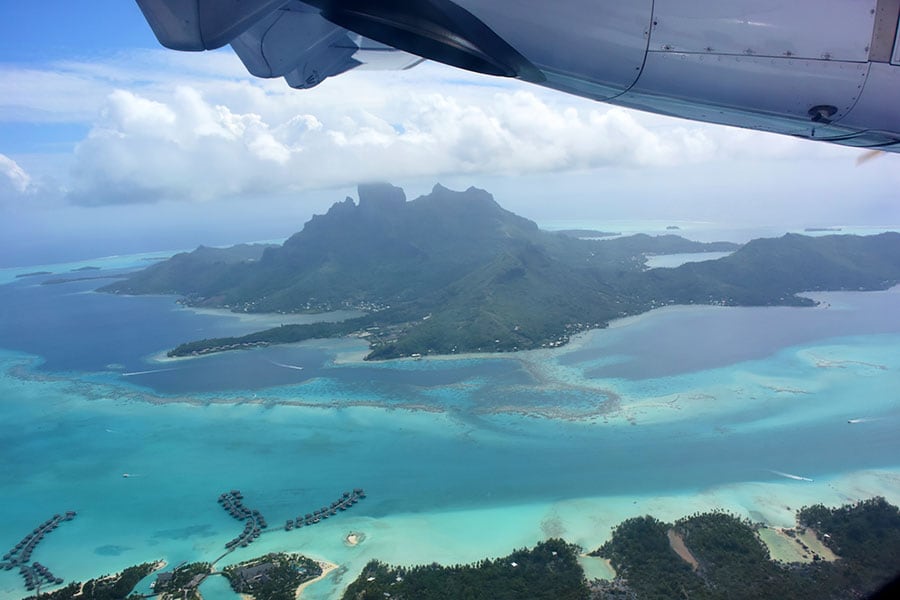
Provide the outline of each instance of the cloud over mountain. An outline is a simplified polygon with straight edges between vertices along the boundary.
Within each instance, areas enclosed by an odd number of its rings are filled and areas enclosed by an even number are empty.
[[[417,93],[382,88],[376,106],[351,107],[323,102],[320,94],[294,112],[271,107],[273,99],[266,93],[240,108],[210,99],[195,87],[180,85],[170,97],[160,101],[131,91],[115,90],[108,97],[100,118],[75,150],[71,199],[84,205],[169,199],[208,200],[219,197],[344,185],[361,180],[434,176],[465,173],[516,173],[581,169],[617,164],[636,166],[667,165],[709,159],[716,147],[700,130],[677,136],[662,136],[641,125],[625,110],[605,107],[591,110],[552,106],[531,92],[484,89],[480,101],[439,92]]]
[[[162,51],[136,51],[94,62],[64,61],[26,68],[0,65],[0,109],[11,121],[65,127],[78,132],[66,145],[53,147],[53,165],[40,163],[42,150],[29,150],[28,166],[41,166],[31,178],[42,181],[51,173],[55,185],[32,185],[32,195],[86,206],[166,202],[208,202],[220,199],[263,199],[272,195],[286,197],[302,190],[349,186],[364,180],[432,180],[456,177],[587,172],[602,169],[620,179],[640,170],[640,179],[668,180],[683,167],[706,168],[714,180],[765,162],[773,166],[789,160],[828,160],[844,171],[854,162],[850,150],[761,133],[678,120],[613,107],[512,80],[484,77],[427,63],[405,72],[351,72],[306,91],[290,90],[283,81],[251,79],[232,53],[181,54]],[[0,148],[21,164],[21,156]]]

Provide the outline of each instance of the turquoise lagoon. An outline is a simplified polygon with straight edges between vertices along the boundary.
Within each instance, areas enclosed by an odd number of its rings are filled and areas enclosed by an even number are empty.
[[[900,503],[900,288],[879,292],[818,293],[816,308],[669,307],[613,323],[610,328],[581,335],[565,348],[522,353],[363,363],[364,345],[359,339],[330,340],[174,361],[160,360],[161,351],[185,339],[251,330],[260,319],[186,310],[169,297],[120,297],[94,293],[95,281],[43,286],[36,276],[0,284],[0,445],[2,449],[0,545],[10,546],[51,514],[77,509],[78,517],[47,536],[33,556],[67,581],[98,576],[139,562],[164,559],[170,564],[216,558],[241,526],[216,505],[218,493],[240,487],[247,505],[264,513],[272,530],[248,548],[225,557],[223,565],[274,550],[298,551],[340,567],[304,592],[304,598],[334,599],[372,557],[395,563],[468,562],[558,535],[592,550],[626,517],[648,513],[669,519],[699,510],[721,507],[773,525],[789,526],[795,509],[817,501],[835,504],[880,494]],[[314,527],[282,532],[283,521],[325,505],[352,487],[364,487],[369,497],[351,510]],[[16,571],[0,571],[0,598],[20,598],[26,594]],[[209,599],[234,597],[219,580],[203,585]],[[584,560],[590,575],[610,575],[603,563]],[[357,547],[344,542],[349,532],[364,534]]]

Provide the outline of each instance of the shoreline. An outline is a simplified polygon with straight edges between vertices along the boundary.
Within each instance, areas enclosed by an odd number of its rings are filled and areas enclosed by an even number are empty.
[[[284,324],[336,323],[362,316],[368,313],[347,309],[342,309],[318,312],[300,313],[254,312],[245,312],[233,311],[226,308],[204,307],[196,307],[178,303],[179,310],[191,312],[198,315],[220,318],[235,318],[242,324],[261,324],[265,329],[277,327]],[[321,318],[330,316],[339,316],[342,318]]]
[[[316,392],[316,382],[329,375],[325,372],[300,383],[254,390],[161,393],[126,381],[116,369],[103,372],[110,380],[98,380],[99,373],[88,372],[84,374],[42,372],[38,368],[42,361],[39,356],[19,351],[6,351],[3,372],[12,378],[23,381],[40,381],[64,384],[67,390],[93,400],[114,398],[157,405],[182,404],[197,406],[245,404],[326,409],[369,408],[418,412],[453,414],[463,411],[477,417],[522,417],[584,423],[588,425],[659,424],[722,416],[756,407],[775,399],[779,402],[810,395],[812,389],[801,389],[795,380],[762,373],[749,383],[738,380],[720,382],[702,392],[694,387],[674,388],[667,393],[662,390],[629,391],[629,381],[622,385],[615,381],[586,379],[578,365],[570,366],[556,359],[566,356],[558,348],[512,354],[480,355],[491,359],[516,360],[534,381],[523,385],[540,395],[536,403],[505,403],[485,406],[470,402],[464,407],[446,405],[421,398],[412,398],[406,402],[374,396],[370,398],[343,398]],[[826,340],[811,346],[799,346],[795,358],[818,368],[823,360],[838,361],[840,365],[877,365],[879,372],[889,373],[894,366],[890,363],[857,360],[854,356],[833,358],[825,351],[834,343]],[[371,365],[374,369],[416,369],[413,359],[398,359],[405,361],[405,366],[394,367],[384,362]],[[575,396],[575,401],[562,404],[548,401],[558,392]],[[478,359],[478,355],[428,358],[432,361]],[[339,342],[338,355],[350,353],[353,343]],[[857,414],[846,415],[835,410],[833,417],[843,422]],[[590,341],[590,332],[580,336],[576,343],[584,344]],[[169,364],[189,358],[168,359]],[[325,365],[325,369],[335,366],[333,362]],[[884,406],[878,405],[874,409],[883,411]],[[801,418],[798,412],[793,419]]]
[[[318,582],[323,580],[333,571],[339,567],[337,564],[323,560],[314,559],[317,564],[322,568],[322,572],[318,577],[300,584],[295,591],[295,596],[296,600],[300,600],[303,592],[306,588]]]
[[[363,360],[372,350],[364,340],[366,348],[337,354],[332,362],[337,365],[354,364],[390,364],[403,361],[434,360],[501,359],[529,361],[534,359],[534,354],[558,351],[571,352],[580,350],[599,332],[630,327],[639,325],[646,319],[664,314],[730,309],[783,308],[825,309],[833,306],[831,302],[823,305],[823,299],[830,294],[856,293],[900,293],[900,284],[883,290],[846,291],[842,290],[797,292],[794,296],[811,300],[816,303],[811,306],[780,305],[761,307],[752,305],[688,304],[665,304],[651,308],[643,312],[612,319],[600,327],[583,330],[571,335],[565,344],[554,347],[541,347],[509,352],[471,352],[401,357],[370,361]],[[203,315],[238,318],[243,322],[252,322],[257,319],[263,322],[285,321],[292,316],[279,313],[242,313],[216,308],[200,308],[181,306],[181,309]],[[161,351],[147,357],[148,361],[158,364],[175,361],[207,357],[236,350],[252,350],[256,347],[225,350],[195,355],[170,357],[166,355],[171,349]],[[280,346],[290,347],[297,344],[354,339],[365,340],[355,333],[331,338],[316,338],[283,344],[273,343],[265,347]],[[310,323],[319,322],[339,322],[353,317],[348,315],[347,319],[305,321]],[[321,315],[341,313],[355,314],[354,311],[332,311]]]

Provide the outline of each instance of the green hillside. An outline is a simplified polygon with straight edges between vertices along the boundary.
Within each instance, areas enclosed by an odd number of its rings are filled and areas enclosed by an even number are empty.
[[[710,303],[733,305],[800,305],[812,302],[795,294],[806,290],[884,289],[900,281],[900,235],[808,237],[797,235],[755,240],[742,247],[725,242],[705,244],[670,235],[652,237],[642,234],[603,240],[588,240],[540,230],[535,223],[501,208],[487,192],[474,188],[458,193],[437,185],[430,194],[408,202],[402,190],[387,184],[360,185],[358,204],[349,198],[314,217],[280,247],[239,246],[232,249],[197,248],[106,286],[103,291],[118,293],[172,293],[184,296],[186,304],[229,308],[241,312],[318,312],[346,308],[362,309],[366,316],[336,324],[290,325],[241,337],[189,342],[169,353],[180,356],[364,332],[371,344],[370,359],[477,351],[512,351],[564,344],[574,332],[605,326],[611,320],[667,304]],[[719,260],[686,264],[674,269],[646,269],[646,255],[738,250]]]

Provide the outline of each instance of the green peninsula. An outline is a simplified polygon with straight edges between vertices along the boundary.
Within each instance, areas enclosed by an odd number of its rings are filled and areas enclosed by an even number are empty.
[[[668,600],[686,598],[701,600],[768,599],[823,600],[867,597],[896,576],[900,547],[900,510],[879,497],[832,509],[818,504],[798,511],[798,527],[788,533],[809,531],[821,545],[838,554],[829,560],[814,553],[808,562],[774,560],[758,533],[762,526],[723,512],[696,513],[669,524],[650,516],[630,518],[614,528],[611,539],[589,555],[607,558],[616,571],[615,579],[585,581],[576,547],[556,538],[498,559],[487,559],[471,565],[442,566],[435,564],[410,567],[390,566],[375,560],[369,563],[344,593],[343,600],[372,600],[390,598],[397,600],[459,598],[485,600],[529,598],[603,600]]]
[[[198,340],[171,349],[169,356],[189,356],[243,348],[354,334],[364,337],[370,342],[370,359],[469,352],[498,352],[560,346],[579,331],[603,327],[611,320],[671,304],[774,305],[812,305],[813,301],[795,295],[810,290],[871,290],[887,288],[900,282],[900,234],[810,237],[795,235],[752,241],[742,247],[724,242],[705,244],[670,235],[639,235],[600,240],[543,231],[533,222],[501,208],[487,192],[474,188],[458,193],[437,185],[430,194],[408,202],[402,189],[386,184],[360,185],[358,204],[349,198],[314,218],[279,247],[242,246],[231,249],[202,248],[175,256],[105,287],[101,291],[128,294],[179,294],[188,305],[227,308],[237,312],[293,313],[353,309],[364,311],[364,316],[341,322],[283,326],[240,337]],[[725,258],[668,269],[647,269],[647,254],[735,251]]]
[[[577,548],[559,539],[551,539],[537,544],[535,548],[518,550],[503,558],[482,560],[472,565],[441,566],[436,564],[408,567],[393,567],[377,561],[368,563],[360,575],[345,591],[342,600],[381,600],[385,598],[427,600],[440,600],[451,598],[478,600],[515,600],[526,598],[537,600],[589,600],[590,596],[581,566],[577,562]]]

